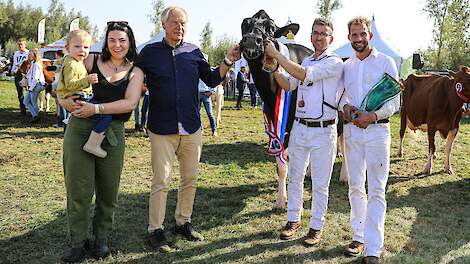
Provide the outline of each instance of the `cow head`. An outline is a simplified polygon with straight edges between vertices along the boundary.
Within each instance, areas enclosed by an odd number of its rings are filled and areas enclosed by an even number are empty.
[[[295,23],[290,24],[283,27],[279,28],[274,22],[267,14],[264,10],[260,10],[254,15],[250,18],[245,18],[242,23],[241,27],[242,33],[242,39],[240,43],[240,46],[245,59],[249,60],[253,60],[261,57],[264,52],[264,47],[263,42],[268,39],[272,40],[281,36],[286,35],[290,32],[296,34],[299,29],[299,25]]]
[[[456,73],[454,77],[454,87],[458,96],[466,103],[470,103],[470,68],[465,66],[462,66],[459,72]]]

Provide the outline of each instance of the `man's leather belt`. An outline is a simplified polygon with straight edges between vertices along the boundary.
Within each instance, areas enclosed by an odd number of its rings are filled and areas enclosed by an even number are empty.
[[[390,122],[388,118],[387,119],[383,119],[372,122],[370,123],[373,124],[383,124],[388,123]],[[344,121],[343,123],[346,124],[351,123],[345,120]]]
[[[295,120],[304,125],[308,127],[327,127],[327,126],[335,124],[336,120],[335,119],[331,120],[323,121],[314,121],[306,119],[300,118],[295,118]]]

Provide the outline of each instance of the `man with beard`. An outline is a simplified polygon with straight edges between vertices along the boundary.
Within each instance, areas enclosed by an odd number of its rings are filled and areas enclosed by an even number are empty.
[[[370,20],[364,17],[356,17],[348,22],[349,33],[348,37],[355,52],[355,56],[350,57],[345,63],[344,70],[344,84],[345,88],[344,99],[339,106],[343,109],[345,121],[351,122],[344,125],[345,149],[349,174],[349,197],[351,209],[350,218],[353,233],[352,241],[345,250],[346,256],[358,256],[364,251],[364,263],[379,263],[379,258],[383,248],[384,238],[384,226],[386,210],[385,190],[389,173],[390,161],[390,142],[391,144],[389,117],[399,109],[399,100],[398,96],[384,104],[379,110],[372,112],[366,112],[358,109],[367,93],[379,82],[385,73],[398,80],[397,68],[392,58],[371,47],[369,42],[373,37]],[[367,195],[365,187],[366,178],[368,186]]]
[[[340,57],[332,53],[330,46],[333,41],[333,26],[331,22],[318,17],[313,23],[311,37],[311,42],[314,48],[314,54],[304,59],[301,66],[284,57],[269,40],[266,44],[265,52],[267,56],[276,60],[283,69],[289,73],[290,77],[286,78],[281,72],[281,67],[275,67],[274,77],[283,89],[297,89],[297,104],[294,123],[291,131],[289,144],[288,185],[287,214],[288,222],[281,231],[280,238],[286,240],[295,238],[301,225],[301,218],[303,206],[303,195],[304,179],[309,160],[311,165],[312,195],[311,215],[309,232],[302,240],[303,246],[317,246],[321,243],[322,230],[327,209],[329,187],[336,151],[337,132],[336,128],[337,114],[336,108],[341,90],[342,81],[343,63]]]

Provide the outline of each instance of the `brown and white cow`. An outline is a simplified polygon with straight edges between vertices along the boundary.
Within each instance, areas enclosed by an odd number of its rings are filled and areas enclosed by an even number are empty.
[[[428,174],[432,172],[433,159],[435,151],[435,134],[438,130],[442,138],[446,138],[445,159],[445,165],[444,169],[446,173],[452,174],[451,160],[451,149],[459,128],[459,123],[463,114],[463,104],[470,102],[470,68],[463,66],[460,71],[450,76],[428,75],[410,75],[406,80],[404,84],[403,99],[401,114],[400,145],[398,155],[403,156],[403,142],[406,126],[413,130],[419,129],[425,131],[427,130],[429,145],[429,152],[428,161],[425,167],[424,172]]]

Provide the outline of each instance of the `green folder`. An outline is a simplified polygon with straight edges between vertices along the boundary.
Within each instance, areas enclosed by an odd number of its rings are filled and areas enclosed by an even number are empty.
[[[379,109],[387,102],[391,100],[397,96],[401,91],[401,87],[398,81],[397,81],[387,73],[384,73],[384,75],[380,81],[376,84],[374,86],[367,94],[361,103],[360,110],[370,112],[375,111]]]

